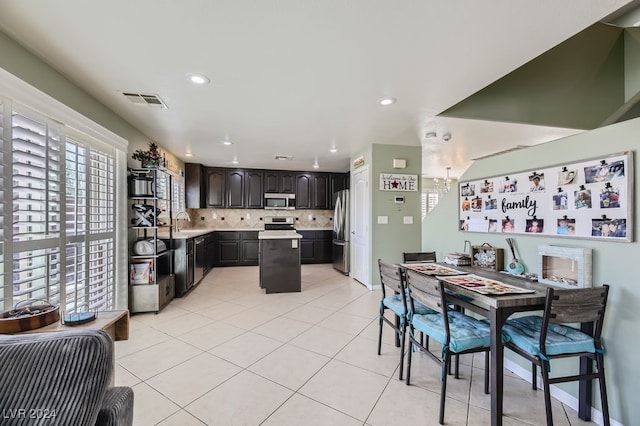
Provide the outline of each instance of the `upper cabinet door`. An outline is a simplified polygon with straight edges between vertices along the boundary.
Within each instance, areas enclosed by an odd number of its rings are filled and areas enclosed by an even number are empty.
[[[294,172],[282,171],[281,170],[279,180],[279,192],[282,193],[294,194],[296,191],[296,180],[295,178],[296,174]]]
[[[308,209],[312,208],[312,199],[311,201],[312,193],[312,179],[311,174],[307,173],[298,173],[295,177],[296,209]]]
[[[284,193],[295,194],[295,173],[287,171],[279,171],[267,170],[264,175],[264,193]]]
[[[226,169],[222,169],[206,168],[206,181],[207,185],[206,192],[206,207],[214,207],[221,208],[225,207],[225,191]]]
[[[229,170],[226,179],[226,208],[246,208],[245,201],[246,201],[245,190],[245,170]]]
[[[330,192],[331,202],[330,208],[333,209],[335,206],[336,196],[336,192],[349,188],[349,173],[333,173],[330,178],[331,182],[331,188]]]
[[[269,170],[264,172],[264,193],[279,193],[280,191],[279,187],[280,173],[277,171],[273,171]]]
[[[260,209],[264,208],[264,191],[263,187],[264,173],[262,170],[247,170],[245,173],[245,189],[246,197],[245,204],[246,208],[251,208]]]
[[[206,203],[204,175],[201,164],[193,163],[185,163],[185,204],[186,208],[202,208],[206,207]]]
[[[311,203],[313,209],[328,209],[330,204],[330,175],[322,173],[317,173],[312,175],[312,186],[311,184],[312,192]]]

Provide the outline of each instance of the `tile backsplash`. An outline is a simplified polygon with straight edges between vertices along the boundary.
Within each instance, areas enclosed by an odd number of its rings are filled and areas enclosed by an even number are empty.
[[[291,216],[295,218],[295,227],[298,229],[328,229],[333,227],[333,210],[296,210],[292,211],[276,210],[244,209],[186,209],[191,219],[191,222],[181,220],[181,229],[194,228],[221,229],[263,229],[264,225],[264,218],[270,216]]]

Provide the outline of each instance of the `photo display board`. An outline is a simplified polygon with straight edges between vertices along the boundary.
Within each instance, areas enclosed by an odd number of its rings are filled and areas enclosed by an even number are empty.
[[[461,231],[553,236],[561,238],[585,238],[631,242],[633,237],[633,153],[629,151],[603,157],[469,181],[459,181],[459,223]]]

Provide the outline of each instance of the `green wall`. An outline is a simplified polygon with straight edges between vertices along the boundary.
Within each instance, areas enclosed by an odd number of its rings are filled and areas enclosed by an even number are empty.
[[[411,146],[374,144],[352,158],[363,155],[365,159],[365,165],[369,167],[370,233],[371,252],[370,261],[370,270],[371,284],[376,286],[380,284],[377,259],[382,259],[388,262],[401,262],[403,251],[419,251],[421,244],[421,212],[420,207],[422,155],[420,146]],[[379,190],[380,173],[417,175],[417,191],[413,192],[401,191],[383,191]],[[393,159],[406,159],[406,169],[393,169]],[[388,225],[380,225],[377,220],[378,216],[388,216]],[[395,204],[394,196],[405,196],[405,204]],[[413,216],[413,224],[402,224],[405,216]]]
[[[443,112],[442,116],[582,129],[592,129],[599,126],[624,103],[625,77],[624,73],[625,55],[624,30],[611,25],[596,23],[537,57]]]
[[[610,410],[612,418],[626,425],[636,424],[640,416],[640,405],[636,401],[635,387],[640,377],[640,365],[637,361],[637,354],[640,349],[640,289],[635,262],[640,258],[640,245],[637,241],[638,233],[634,229],[633,242],[629,243],[573,239],[562,239],[513,234],[520,255],[528,270],[535,271],[537,263],[537,246],[544,244],[571,247],[587,247],[593,249],[593,285],[607,284],[611,286],[603,336],[603,340],[606,347],[606,370]],[[638,137],[640,133],[640,119],[634,119],[544,144],[475,162],[460,179],[470,180],[578,160],[591,158],[640,148]],[[436,240],[438,252],[461,251],[465,240],[470,240],[473,246],[486,242],[509,251],[503,234],[465,233],[458,230],[458,191],[452,191],[444,197],[423,223],[422,238],[424,250],[433,248]],[[638,189],[634,189],[633,219],[636,229],[639,223],[640,198]],[[567,362],[552,366],[552,372],[574,368],[575,364]],[[565,383],[561,388],[577,397],[577,385]],[[599,394],[594,390],[594,406],[599,408]],[[523,365],[518,357],[507,354],[509,358]]]

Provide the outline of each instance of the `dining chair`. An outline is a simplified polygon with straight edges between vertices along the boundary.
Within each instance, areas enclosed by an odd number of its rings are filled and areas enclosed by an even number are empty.
[[[436,262],[436,251],[431,251],[429,252],[403,252],[403,263],[418,262]]]
[[[485,352],[485,370],[484,393],[489,394],[489,361],[490,339],[491,335],[490,326],[486,321],[482,321],[450,308],[447,299],[447,295],[440,281],[414,271],[406,269],[406,281],[409,297],[408,315],[409,321],[409,342],[435,362],[439,363],[441,368],[441,385],[439,423],[444,424],[447,377],[450,370],[452,356],[481,352]],[[442,348],[439,354],[433,353],[418,340],[415,335],[416,331],[423,333],[428,337],[440,343]],[[411,364],[413,351],[408,349],[406,384],[410,385]],[[421,314],[413,309],[418,302],[435,312],[427,314]],[[456,359],[455,379],[459,378]]]
[[[379,259],[378,261],[382,293],[382,298],[380,303],[379,320],[378,355],[381,355],[383,322],[387,324],[394,330],[396,339],[396,345],[400,347],[400,355],[399,378],[402,381],[404,362],[407,324],[408,298],[406,295],[405,273],[401,266],[386,263]],[[414,311],[426,314],[434,311],[432,311],[421,304],[414,305]],[[391,310],[394,314],[394,323],[384,315],[387,309]],[[386,286],[398,292],[396,294],[387,296],[386,291]]]
[[[601,340],[601,335],[609,288],[608,284],[596,288],[565,289],[547,288],[545,306],[542,316],[534,315],[507,320],[502,330],[510,340],[503,345],[532,362],[532,389],[537,390],[537,366],[540,366],[544,394],[547,425],[553,425],[549,384],[598,379],[599,383],[603,417],[605,426],[610,424],[605,378],[604,359],[604,350]],[[551,369],[550,362],[553,358],[586,357],[596,362],[597,371],[575,375],[550,377],[549,373]],[[574,328],[575,324],[580,324],[580,328]],[[568,326],[562,324],[573,324]]]

